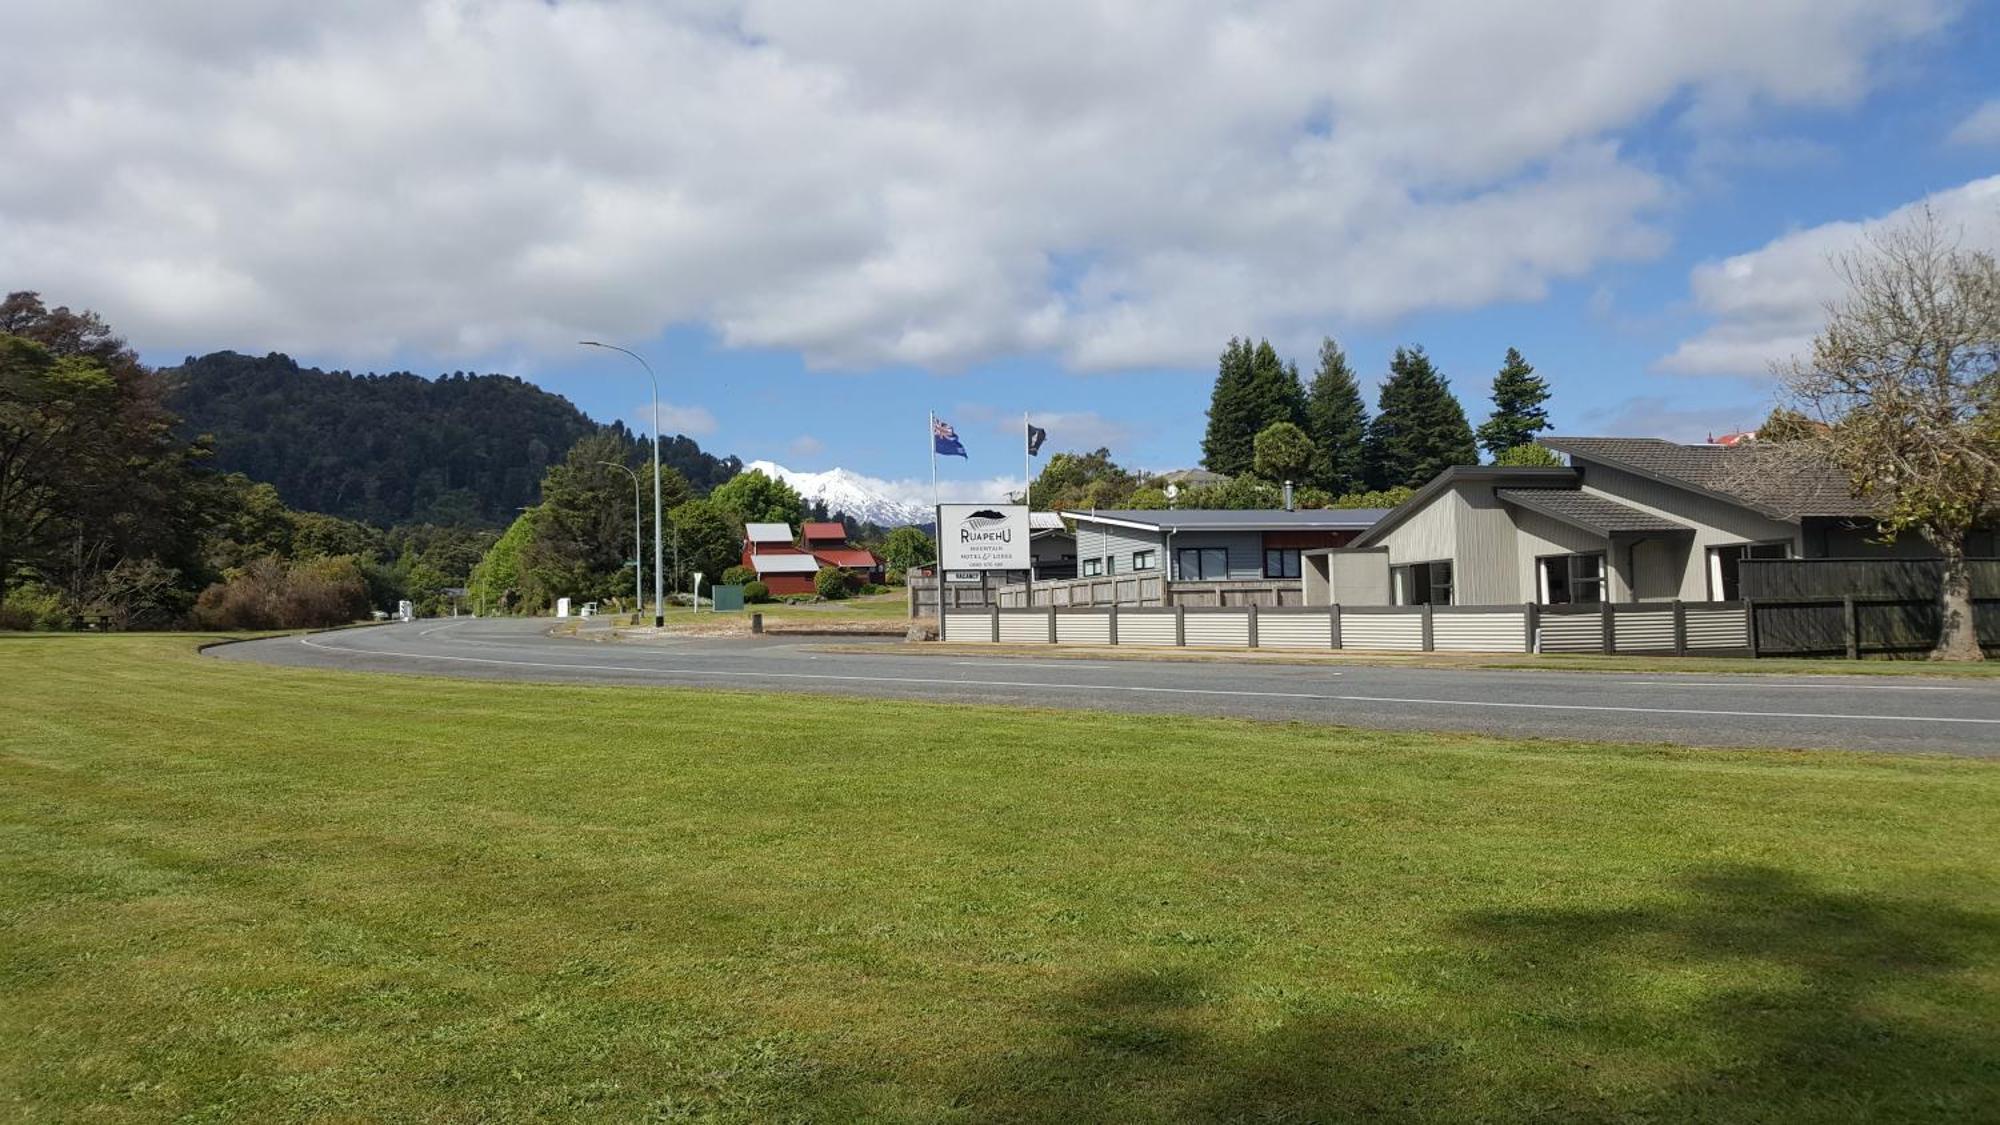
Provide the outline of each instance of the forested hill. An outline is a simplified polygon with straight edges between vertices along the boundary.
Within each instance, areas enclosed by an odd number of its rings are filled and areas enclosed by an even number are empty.
[[[643,440],[622,426],[597,424],[566,399],[513,376],[452,374],[434,380],[406,372],[376,375],[302,368],[284,354],[253,357],[224,351],[193,359],[165,372],[173,389],[171,401],[187,435],[212,434],[219,468],[273,484],[287,505],[388,526],[417,522],[503,526],[524,506],[536,503],[543,472],[584,435],[610,429],[637,448]],[[679,470],[699,494],[737,473],[739,459],[711,457],[689,438],[662,441],[661,461]]]

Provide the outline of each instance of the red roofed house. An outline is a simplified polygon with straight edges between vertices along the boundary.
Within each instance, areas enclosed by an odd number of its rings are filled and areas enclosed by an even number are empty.
[[[803,531],[804,548],[822,565],[836,567],[850,572],[863,582],[880,583],[884,576],[884,561],[870,551],[848,546],[845,526],[839,521],[811,521],[804,524]]]
[[[741,564],[756,571],[758,580],[774,595],[815,594],[814,576],[822,564],[812,555],[794,544],[789,524],[752,522],[745,525],[745,540]]]

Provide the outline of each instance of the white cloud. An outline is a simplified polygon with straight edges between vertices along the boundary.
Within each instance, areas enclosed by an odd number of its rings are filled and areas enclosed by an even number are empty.
[[[815,458],[825,451],[825,443],[813,435],[800,435],[789,442],[786,448],[793,457],[800,458]]]
[[[1841,295],[1841,283],[1834,264],[1839,255],[1857,249],[1871,230],[1906,221],[1925,204],[1969,247],[2000,251],[2000,176],[1992,176],[1941,192],[1870,220],[1836,222],[1792,232],[1756,250],[1696,267],[1690,280],[1695,302],[1713,323],[1658,362],[1658,369],[1678,374],[1755,376],[1766,374],[1772,365],[1805,353],[1824,321],[1825,304]]]
[[[717,420],[707,408],[697,405],[683,405],[663,402],[659,404],[658,431],[664,435],[681,434],[696,437],[708,436],[717,430]],[[639,433],[649,434],[654,430],[648,419],[652,416],[653,404],[649,401],[632,409],[628,414]]]
[[[1959,145],[1974,146],[2000,145],[2000,97],[1986,102],[1957,124],[1947,136],[1948,143]]]
[[[1026,419],[1049,433],[1041,457],[1057,451],[1088,451],[1099,447],[1122,448],[1135,436],[1131,427],[1091,411],[1063,412],[1029,411]],[[988,405],[960,403],[953,414],[994,434],[1002,435],[1018,452],[1025,440],[1022,412],[999,409]]]
[[[1328,325],[1540,297],[1552,282],[1661,249],[1654,218],[1675,189],[1651,161],[1620,152],[1619,134],[1680,106],[1691,130],[1733,129],[1759,106],[1839,107],[1867,93],[1882,54],[1936,31],[1950,0],[1569,0],[1530,7],[1444,0],[1426,3],[1037,0],[992,5],[744,0],[644,4],[581,0],[369,0],[297,10],[239,0],[15,0],[0,53],[10,95],[0,145],[0,276],[70,304],[94,307],[152,352],[281,348],[352,362],[419,352],[452,357],[566,350],[577,337],[645,338],[668,324],[706,323],[730,345],[796,349],[820,367],[895,362],[950,367],[1010,353],[1051,351],[1079,369],[1209,363],[1219,339],[1250,330],[1306,351]]]

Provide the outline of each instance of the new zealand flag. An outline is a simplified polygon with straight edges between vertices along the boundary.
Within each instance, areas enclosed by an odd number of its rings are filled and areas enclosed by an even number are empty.
[[[939,455],[956,456],[970,460],[953,427],[943,420],[933,417],[932,422],[934,452]]]

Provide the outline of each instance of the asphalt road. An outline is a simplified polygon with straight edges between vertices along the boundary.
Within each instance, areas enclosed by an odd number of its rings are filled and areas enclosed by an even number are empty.
[[[418,622],[226,645],[208,650],[215,658],[309,667],[519,681],[791,691],[914,700],[1305,721],[1368,727],[1725,747],[1827,748],[2000,757],[2000,682],[1895,677],[1723,676],[1431,669],[1395,666],[1180,663],[968,655],[918,655],[888,641],[879,653],[826,653],[824,639],[802,637],[680,638],[636,644],[548,636],[546,620],[466,619]]]

